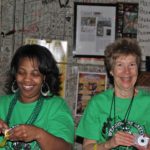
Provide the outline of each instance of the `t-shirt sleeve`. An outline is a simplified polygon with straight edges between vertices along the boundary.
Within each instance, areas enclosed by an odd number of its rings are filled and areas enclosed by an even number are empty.
[[[48,132],[55,136],[63,139],[68,142],[73,144],[74,142],[74,123],[72,114],[69,107],[65,101],[63,100],[60,101],[53,105],[53,114],[49,119],[48,124],[49,122],[49,127]]]
[[[99,118],[97,114],[98,112],[94,96],[89,102],[88,105],[85,110],[83,115],[80,120],[79,124],[76,131],[76,135],[80,136],[84,138],[95,140],[99,140],[100,128],[100,123],[99,125],[100,121]]]

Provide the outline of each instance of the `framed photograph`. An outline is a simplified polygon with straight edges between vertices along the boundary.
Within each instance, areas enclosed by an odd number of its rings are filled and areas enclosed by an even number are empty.
[[[76,98],[75,115],[77,116],[81,116],[88,102],[91,98],[93,96],[96,94],[101,92],[105,90],[107,86],[107,77],[106,73],[87,72],[78,72],[77,90]]]
[[[68,42],[63,40],[53,40],[43,39],[31,38],[27,38],[24,40],[24,44],[37,44],[45,47],[48,48],[53,55],[54,57],[58,64],[59,63],[67,63],[68,51]]]
[[[103,56],[104,54],[104,50],[107,45],[115,40],[116,22],[116,5],[114,4],[86,3],[75,2],[74,5],[74,32],[74,46],[73,55],[76,56]]]
[[[116,32],[116,38],[120,38],[125,37],[135,38],[137,37],[137,33],[138,19],[138,3],[118,3],[117,6],[117,15]]]

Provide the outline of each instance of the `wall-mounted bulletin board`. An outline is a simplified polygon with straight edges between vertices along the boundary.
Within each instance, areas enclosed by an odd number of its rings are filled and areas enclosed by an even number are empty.
[[[100,56],[104,55],[104,50],[108,43],[113,42],[115,39],[116,18],[116,6],[115,4],[93,3],[83,3],[75,2],[74,5],[74,46],[73,55],[80,56]]]

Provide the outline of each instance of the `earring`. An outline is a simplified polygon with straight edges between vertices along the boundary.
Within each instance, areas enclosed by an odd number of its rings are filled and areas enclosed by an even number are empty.
[[[41,94],[44,96],[48,96],[48,95],[50,92],[49,85],[45,82],[44,82],[41,87]]]
[[[11,89],[13,93],[16,93],[18,90],[18,88],[16,80],[12,83]]]

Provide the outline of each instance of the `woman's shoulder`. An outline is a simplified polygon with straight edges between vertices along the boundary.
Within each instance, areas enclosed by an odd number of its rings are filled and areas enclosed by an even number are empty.
[[[139,102],[140,103],[142,99],[142,103],[144,103],[150,105],[150,90],[145,89],[141,88],[138,89],[138,93],[136,97],[136,98]]]
[[[44,98],[46,101],[53,102],[61,103],[65,101],[63,97],[55,95],[54,95],[52,96],[51,96]]]
[[[138,88],[138,92],[139,94],[137,95],[142,96],[148,96],[149,98],[150,94],[150,89],[140,88]]]
[[[2,105],[9,104],[12,99],[13,95],[14,94],[9,94],[11,95],[1,95],[0,98],[0,105]]]
[[[47,110],[51,112],[52,113],[56,113],[55,115],[62,112],[64,113],[68,113],[66,114],[71,115],[71,107],[70,109],[69,105],[65,99],[59,96],[54,95],[53,97],[46,98],[44,102],[45,111],[46,110]]]
[[[89,100],[90,105],[94,105],[98,106],[102,104],[106,104],[106,105],[111,102],[109,101],[112,99],[113,93],[113,89],[108,89],[104,91],[97,94],[92,97],[90,101]]]
[[[45,103],[48,105],[53,105],[54,107],[61,106],[68,107],[67,101],[63,98],[60,96],[54,95],[51,97],[45,98]]]
[[[106,89],[106,90],[101,92],[97,94],[92,97],[93,99],[106,98],[104,97],[109,98],[107,97],[112,97],[113,93],[113,89]]]
[[[13,94],[3,94],[5,95],[0,95],[0,101],[3,100],[11,100],[13,96]]]

